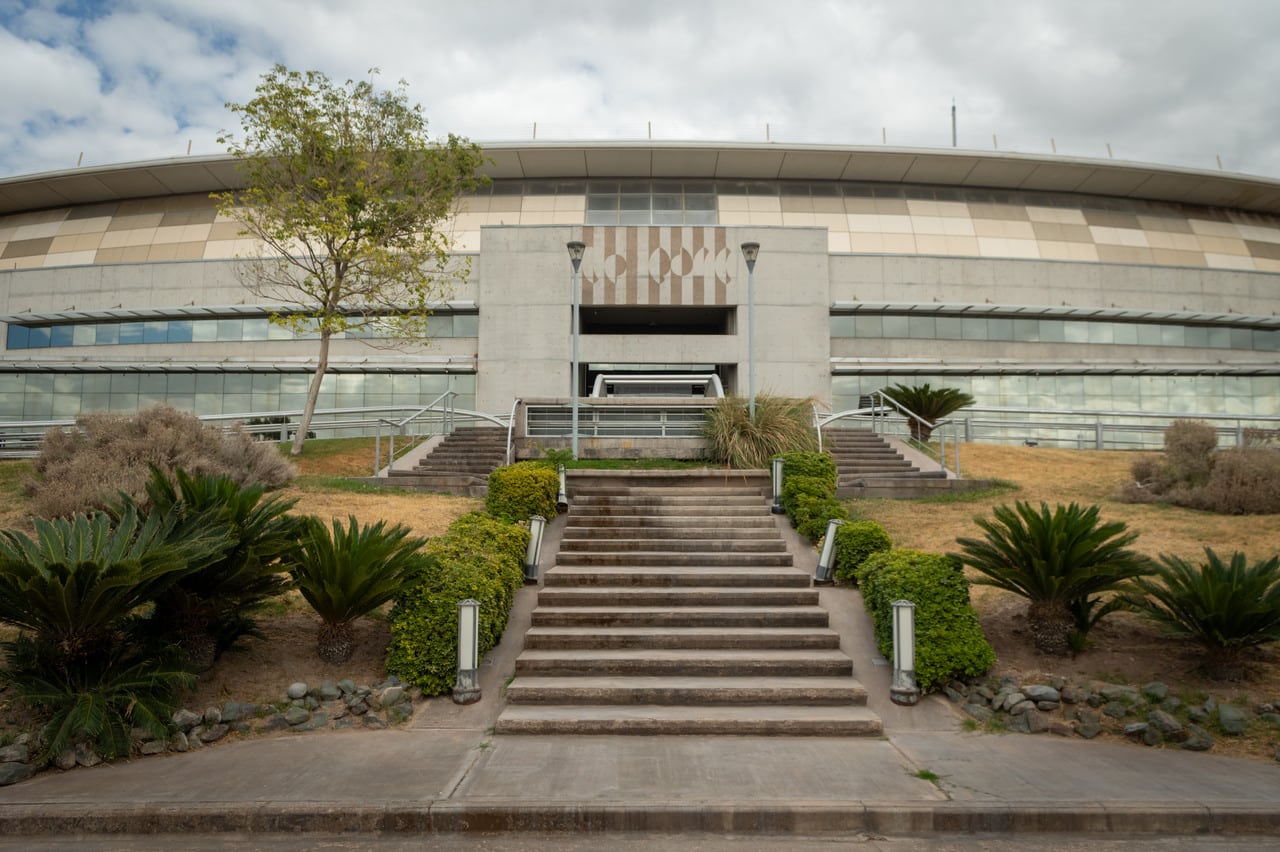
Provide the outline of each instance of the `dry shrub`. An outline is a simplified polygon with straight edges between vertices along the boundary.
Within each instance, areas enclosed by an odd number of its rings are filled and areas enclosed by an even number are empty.
[[[1267,514],[1280,513],[1280,451],[1264,447],[1245,447],[1218,452],[1208,484],[1193,491],[1189,501],[1181,504],[1222,514]]]
[[[710,460],[739,469],[766,468],[774,456],[788,452],[817,450],[817,436],[813,423],[813,400],[759,394],[756,398],[754,422],[750,417],[748,403],[739,397],[726,397],[719,400],[715,408],[708,410],[704,428]]]
[[[1165,430],[1164,437],[1166,464],[1171,467],[1174,479],[1194,487],[1206,483],[1212,470],[1214,454],[1218,441],[1217,432],[1213,427],[1201,421],[1185,420],[1176,420]]]
[[[130,415],[92,414],[77,418],[77,427],[71,431],[49,430],[33,468],[35,476],[24,485],[32,500],[32,514],[52,519],[103,507],[121,491],[144,503],[146,499],[145,487],[152,464],[171,474],[179,467],[192,474],[228,475],[240,485],[260,484],[269,489],[285,485],[293,479],[293,467],[280,456],[274,445],[259,442],[237,425],[231,431],[202,424],[197,417],[166,405],[158,405]]]

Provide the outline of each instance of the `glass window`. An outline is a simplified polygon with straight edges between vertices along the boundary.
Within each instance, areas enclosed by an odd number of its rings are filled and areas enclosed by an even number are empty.
[[[850,338],[856,336],[856,317],[852,315],[831,315],[829,321],[830,333],[832,338]]]
[[[1207,348],[1209,343],[1209,337],[1208,328],[1201,326],[1187,326],[1183,328],[1184,340],[1182,345],[1193,347]]]
[[[50,329],[47,327],[29,327],[28,332],[28,348],[45,348],[49,346],[50,334]]]
[[[936,318],[935,326],[937,339],[942,339],[957,340],[962,338],[962,318],[958,317],[950,317],[940,316]]]
[[[964,317],[962,321],[962,338],[966,340],[987,340],[989,332],[989,322],[987,318],[979,317]]]
[[[1046,320],[1040,320],[1039,327],[1039,340],[1042,342],[1064,342],[1065,338],[1064,322],[1060,320]]]
[[[478,337],[478,314],[459,314],[454,316],[454,337]]]
[[[1138,325],[1130,323],[1118,323],[1112,324],[1112,335],[1114,343],[1120,345],[1136,345],[1138,342]]]
[[[268,339],[268,329],[269,321],[264,317],[259,317],[255,318],[247,318],[243,320],[243,339],[249,341],[259,341]]]
[[[238,341],[243,339],[243,320],[233,318],[217,319],[217,341]]]
[[[1250,349],[1252,346],[1252,330],[1245,328],[1230,328],[1230,347],[1233,349]]]
[[[935,318],[931,316],[910,315],[908,318],[909,337],[916,339],[932,339],[936,338],[936,325]]]
[[[73,326],[73,336],[72,345],[77,346],[94,345],[97,341],[97,333],[98,325],[90,323],[81,323]]]
[[[119,338],[118,342],[121,344],[135,344],[144,342],[145,327],[143,322],[128,322],[120,324],[119,329]]]
[[[73,341],[73,326],[69,325],[59,325],[50,327],[50,347],[60,347],[71,346]]]
[[[1064,321],[1062,324],[1064,342],[1073,343],[1078,343],[1101,342],[1099,341],[1091,341],[1090,336],[1091,328],[1100,324],[1081,321]]]
[[[854,318],[853,336],[860,338],[880,338],[885,337],[883,317],[875,314],[856,314]]]
[[[1167,346],[1178,346],[1180,347],[1185,345],[1185,336],[1184,327],[1179,325],[1160,325],[1161,344]]]
[[[1014,339],[1013,334],[1013,320],[1005,318],[994,317],[987,320],[989,339],[994,340],[1009,341]]]
[[[1088,342],[1095,344],[1111,344],[1116,342],[1115,335],[1116,324],[1105,322],[1091,322],[1087,324]]]
[[[1040,340],[1040,322],[1036,320],[1017,319],[1012,321],[1012,335],[1011,339],[1018,341],[1031,342],[1036,342]]]
[[[163,343],[167,341],[168,333],[168,323],[162,320],[146,321],[143,325],[143,343]]]
[[[882,317],[883,327],[883,336],[886,338],[904,338],[909,337],[909,329],[908,318],[904,316],[885,315]]]
[[[11,349],[21,349],[28,348],[29,328],[25,326],[14,324],[9,324],[7,331],[7,339],[6,348]]]

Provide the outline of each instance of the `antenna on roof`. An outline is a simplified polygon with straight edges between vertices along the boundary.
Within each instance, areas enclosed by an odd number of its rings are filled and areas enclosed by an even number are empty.
[[[953,96],[953,102],[951,108],[952,142],[952,146],[953,148],[957,147],[957,121],[955,100]]]

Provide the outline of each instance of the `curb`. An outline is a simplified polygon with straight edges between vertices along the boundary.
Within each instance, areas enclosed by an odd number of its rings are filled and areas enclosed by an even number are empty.
[[[871,802],[827,803],[679,804],[636,805],[562,802],[464,803],[443,801],[409,802],[369,806],[317,803],[249,803],[234,805],[208,803],[27,805],[0,807],[0,830],[5,836],[218,833],[352,833],[429,834],[536,832],[608,833],[619,832],[803,835],[870,833],[901,836],[1016,833],[1164,835],[1280,835],[1280,805],[1269,803],[1223,805],[1150,803],[1076,803],[1029,802],[908,804]]]

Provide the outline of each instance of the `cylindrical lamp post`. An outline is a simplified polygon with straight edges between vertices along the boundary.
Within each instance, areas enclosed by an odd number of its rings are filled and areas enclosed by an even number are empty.
[[[585,243],[578,241],[570,241],[566,245],[572,266],[573,273],[572,282],[572,339],[571,416],[571,448],[574,459],[578,458],[579,444],[578,434],[579,430],[579,315],[580,265],[585,252]]]
[[[569,508],[569,503],[567,495],[566,476],[565,466],[559,464],[557,473],[558,477],[557,510],[561,513],[567,512]]]
[[[829,585],[833,583],[832,575],[835,556],[835,541],[838,528],[845,524],[843,520],[833,518],[829,520],[815,573],[815,583],[821,585]]]
[[[760,247],[759,242],[743,242],[741,248],[748,270],[748,385],[749,407],[749,418],[754,424],[756,399],[755,388],[755,370],[754,347],[755,326],[754,309],[754,270]]]
[[[538,573],[542,541],[546,523],[545,517],[538,515],[532,515],[529,522],[530,536],[524,563],[524,580],[526,584],[536,584],[539,578]]]
[[[783,514],[784,510],[781,503],[784,461],[782,457],[776,457],[771,460],[771,479],[773,503],[771,509],[771,513],[776,514]]]
[[[458,669],[456,681],[452,696],[455,703],[462,704],[470,704],[479,701],[481,697],[478,672],[479,661],[478,642],[479,602],[473,599],[467,599],[458,602]]]
[[[912,602],[904,600],[892,601],[893,633],[893,679],[890,692],[891,700],[897,704],[910,706],[919,702],[920,690],[915,680],[914,663],[915,641],[914,612],[915,606]]]

